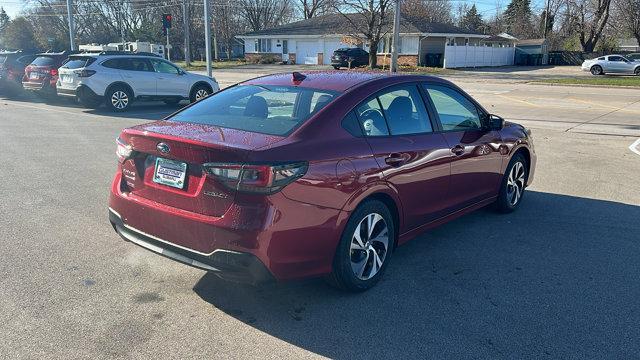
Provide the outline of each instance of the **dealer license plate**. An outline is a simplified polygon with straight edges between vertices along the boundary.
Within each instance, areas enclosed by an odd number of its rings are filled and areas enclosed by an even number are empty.
[[[186,175],[187,163],[161,158],[156,159],[153,181],[160,184],[182,189],[184,186]]]

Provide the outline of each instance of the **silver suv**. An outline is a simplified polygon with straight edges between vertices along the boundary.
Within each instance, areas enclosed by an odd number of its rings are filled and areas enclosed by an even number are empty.
[[[120,53],[111,53],[105,52],[98,54],[85,54],[73,55],[59,70],[59,78],[57,84],[57,94],[61,96],[75,97],[84,105],[88,107],[98,107],[103,103],[113,111],[126,111],[134,100],[150,100],[163,101],[168,104],[176,104],[182,100],[197,101],[220,90],[216,79],[205,76],[189,73],[168,61],[150,54]]]

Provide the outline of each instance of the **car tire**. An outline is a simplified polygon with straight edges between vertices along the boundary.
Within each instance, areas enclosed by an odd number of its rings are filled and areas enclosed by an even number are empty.
[[[107,90],[105,94],[105,101],[108,108],[112,111],[116,112],[120,112],[127,111],[130,107],[133,101],[133,97],[131,93],[128,89],[123,86],[115,86]]]
[[[190,102],[193,103],[201,100],[212,94],[212,90],[207,86],[202,84],[197,84],[199,85],[194,86],[190,94]]]
[[[502,180],[496,204],[496,208],[499,212],[508,213],[515,211],[522,201],[528,177],[528,166],[525,158],[522,154],[518,153],[513,156],[508,165]]]
[[[593,65],[590,70],[591,74],[596,76],[605,74],[604,73],[602,67],[598,65]]]
[[[634,73],[636,76],[640,76],[640,67],[637,67],[634,71]]]
[[[339,70],[340,68],[340,66],[334,66],[332,67],[336,70]]]
[[[332,273],[326,278],[331,285],[347,291],[358,292],[367,290],[374,286],[381,278],[390,260],[395,243],[395,225],[390,210],[383,202],[376,200],[368,200],[360,205],[352,214],[343,232],[334,257]]]

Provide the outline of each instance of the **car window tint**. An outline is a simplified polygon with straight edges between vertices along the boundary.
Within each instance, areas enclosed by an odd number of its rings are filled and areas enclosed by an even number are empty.
[[[85,67],[91,65],[96,59],[93,57],[85,57],[82,56],[78,57],[70,57],[66,63],[62,66],[62,68],[71,69],[77,69]]]
[[[31,65],[38,66],[51,66],[55,64],[55,59],[51,57],[41,56],[42,57],[38,57],[31,62]]]
[[[315,113],[319,111],[332,101],[333,97],[333,95],[323,92],[317,91],[313,93],[313,94],[310,105],[311,113]]]
[[[320,91],[321,95],[316,95],[317,90],[292,86],[250,85],[239,85],[217,93],[189,107],[169,119],[173,121],[189,122],[217,126],[273,135],[284,136],[288,134],[307,120],[312,114],[309,105],[312,98],[316,96],[318,103],[323,95],[329,95],[332,101],[338,94],[334,92]]]
[[[156,72],[162,73],[173,74],[177,74],[179,73],[178,69],[174,66],[164,61],[158,60],[151,60],[151,61]]]
[[[150,64],[148,60],[143,58],[130,58],[126,59],[126,69],[128,70],[135,71],[152,72],[154,71]]]
[[[478,111],[475,105],[463,95],[457,91],[448,87],[435,85],[424,85],[437,111],[437,112],[444,131],[453,130],[457,130],[478,129],[482,127]]]
[[[596,60],[605,60],[605,57],[601,57]]]
[[[17,62],[20,64],[25,66],[31,63],[35,58],[35,56],[26,55],[28,56],[23,56],[18,58],[16,61]]]
[[[622,61],[622,58],[618,56],[610,56],[609,59],[609,61],[616,62]]]
[[[422,99],[416,86],[405,86],[407,87],[397,88],[392,91],[380,94],[378,97],[383,109],[391,135],[401,135],[423,133],[433,131],[427,112]]]
[[[377,97],[374,98],[360,105],[356,110],[361,126],[364,131],[365,135],[373,137],[378,136],[389,136],[389,131],[383,113],[383,111]]]
[[[102,63],[102,66],[113,69],[124,69],[126,68],[125,63],[125,59],[121,59],[115,58],[117,59],[111,59],[107,60]]]

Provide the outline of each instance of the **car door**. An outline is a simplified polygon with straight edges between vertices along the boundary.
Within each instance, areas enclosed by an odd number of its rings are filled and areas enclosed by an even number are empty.
[[[386,181],[398,192],[402,204],[406,231],[443,216],[448,203],[446,196],[449,184],[450,160],[448,145],[442,134],[435,132],[431,117],[426,108],[417,84],[407,84],[386,89],[360,104],[356,109],[356,113],[378,164]]]
[[[503,157],[500,152],[502,141],[499,131],[488,130],[488,116],[465,94],[450,86],[438,84],[425,83],[423,86],[435,111],[439,129],[447,142],[449,149],[448,153],[451,163],[451,172],[449,192],[447,196],[451,201],[454,210],[458,210],[496,195],[502,177],[501,172]]]
[[[188,97],[189,93],[189,81],[187,76],[184,76],[184,72],[172,64],[162,59],[150,59],[156,73],[157,85],[157,96],[173,96]]]
[[[362,49],[359,48],[355,51],[357,51],[357,57],[359,64],[365,66],[369,64],[369,60],[368,53]]]
[[[152,67],[148,60],[144,58],[130,57],[124,57],[122,58],[115,58],[105,61],[102,65],[106,67],[116,66],[118,68],[123,79],[133,90],[136,97],[145,96],[156,96],[156,85],[157,81]]]
[[[620,73],[625,72],[625,64],[622,57],[620,56],[609,56],[605,67],[605,72],[610,73]]]

